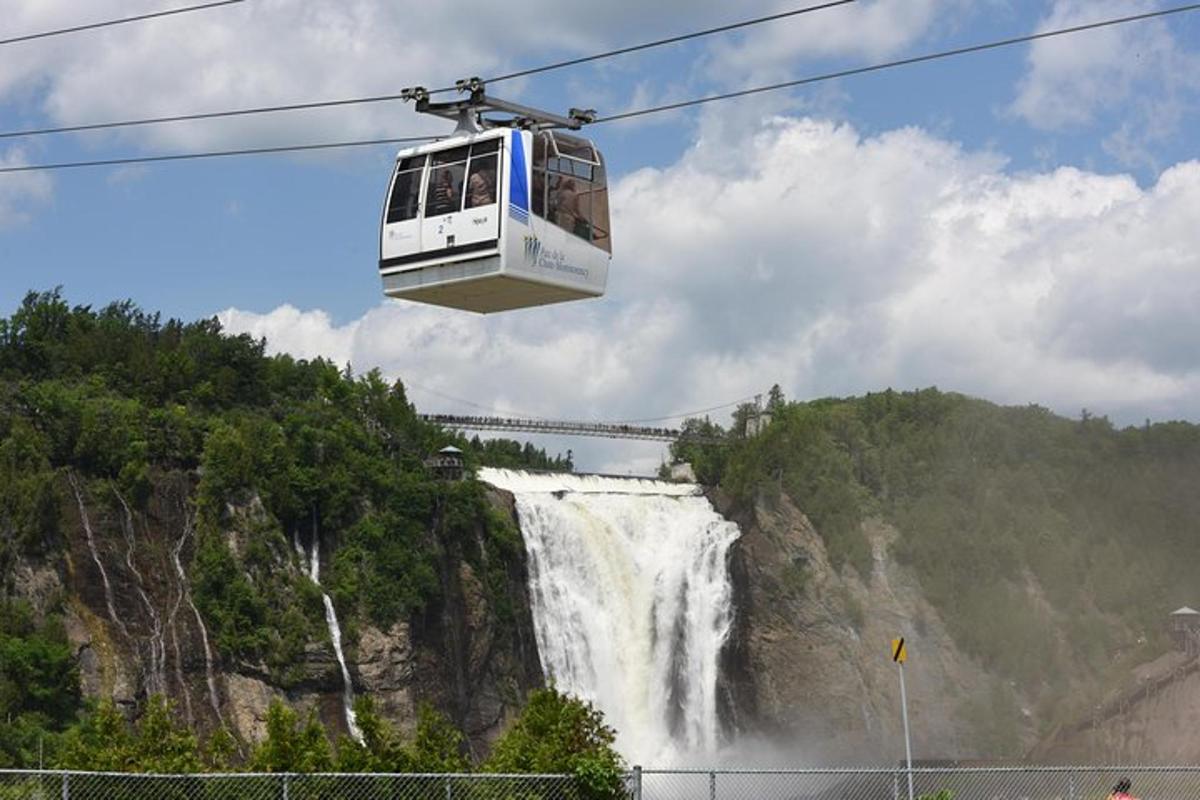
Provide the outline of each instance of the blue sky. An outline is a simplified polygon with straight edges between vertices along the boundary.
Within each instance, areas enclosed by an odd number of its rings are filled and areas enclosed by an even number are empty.
[[[316,156],[274,156],[0,177],[0,307],[11,309],[27,289],[62,285],[70,302],[96,304],[129,297],[148,309],[188,319],[220,313],[231,329],[251,331],[298,355],[324,354],[500,410],[599,419],[656,416],[747,396],[778,382],[797,397],[936,384],[1005,402],[1039,402],[1070,414],[1085,406],[1120,420],[1199,416],[1196,341],[1200,293],[1197,154],[1200,113],[1200,15],[1195,13],[595,128],[614,180],[616,250],[606,299],[486,318],[383,301],[375,268],[379,209],[393,153],[389,147]],[[248,0],[240,6],[0,48],[0,129],[60,124],[378,93],[532,65],[799,6],[769,1],[701,7],[671,0],[647,12],[631,0],[582,7],[528,0],[497,7],[450,2],[433,7],[388,0]],[[862,0],[851,6],[496,86],[494,93],[546,108],[594,107],[603,114],[1171,5],[1153,0]],[[0,142],[0,162],[25,163],[439,132],[440,124],[393,105]],[[549,441],[554,450],[574,446],[592,469],[643,469],[658,462],[662,448]],[[13,35],[83,22],[77,3],[17,0]],[[88,3],[87,20],[162,8],[157,1]],[[432,411],[470,408],[415,391],[417,403]]]

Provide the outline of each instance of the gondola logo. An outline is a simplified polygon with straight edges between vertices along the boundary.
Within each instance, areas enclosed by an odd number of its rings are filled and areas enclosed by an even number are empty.
[[[523,239],[525,260],[527,264],[537,268],[572,274],[587,278],[588,270],[567,263],[566,256],[562,251],[545,248],[540,240],[535,235],[525,235]]]
[[[538,266],[542,255],[543,245],[537,237],[532,235],[526,235],[524,238],[524,252],[526,262],[534,266]]]

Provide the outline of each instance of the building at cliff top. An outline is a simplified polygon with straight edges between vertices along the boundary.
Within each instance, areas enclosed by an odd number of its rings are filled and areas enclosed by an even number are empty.
[[[425,467],[430,470],[437,479],[451,481],[459,481],[463,479],[465,474],[465,469],[463,453],[459,448],[452,446],[446,446],[423,461]]]
[[[1200,655],[1200,612],[1185,606],[1170,614],[1170,632],[1177,649],[1191,656]]]

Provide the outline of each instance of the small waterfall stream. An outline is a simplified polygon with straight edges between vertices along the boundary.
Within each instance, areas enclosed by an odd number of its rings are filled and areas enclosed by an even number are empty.
[[[357,723],[356,715],[353,706],[354,698],[352,682],[343,652],[341,632],[333,602],[329,595],[322,588],[322,596],[326,620],[330,633],[332,643],[341,672],[343,683],[343,702],[345,718],[350,735],[356,742],[363,743],[362,732]],[[310,579],[320,588],[320,562],[319,535],[314,531],[307,559],[307,566]],[[305,556],[297,535],[293,545],[304,562]]]
[[[530,597],[540,658],[547,676],[561,690],[594,702],[618,733],[617,747],[631,763],[675,764],[714,753],[721,741],[716,689],[720,654],[732,624],[732,590],[727,567],[728,550],[740,534],[736,525],[722,518],[694,484],[482,469],[480,479],[513,493],[529,559]]]
[[[184,510],[184,526],[182,534],[171,550],[171,557],[178,578],[180,598],[185,599],[192,612],[200,634],[205,657],[206,679],[210,703],[220,723],[224,725],[225,721],[221,712],[214,667],[214,659],[205,623],[190,593],[189,582],[181,560],[181,552],[188,539],[194,532],[195,518],[194,513]]]

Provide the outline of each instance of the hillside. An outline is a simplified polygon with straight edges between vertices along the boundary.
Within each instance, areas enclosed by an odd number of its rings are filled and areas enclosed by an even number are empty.
[[[1031,735],[1048,732],[1058,723],[1078,718],[1134,664],[1167,652],[1166,614],[1200,597],[1200,427],[1177,421],[1120,429],[1086,412],[1073,421],[1036,406],[1009,408],[932,388],[916,392],[887,391],[856,398],[787,403],[776,390],[769,408],[773,418],[762,434],[719,448],[677,444],[675,456],[692,462],[702,480],[722,486],[732,513],[755,519],[755,502],[783,496],[805,513],[819,533],[834,570],[869,583],[879,554],[871,533],[882,525],[896,532],[885,551],[918,580],[922,596],[940,616],[954,644],[1002,681],[991,696],[977,700],[994,737],[1017,753],[1030,719],[1037,723]],[[799,563],[794,579],[803,584],[813,570]],[[719,433],[710,422],[692,421],[691,427]],[[854,613],[867,616],[892,610],[866,607]],[[745,407],[735,416],[735,431],[751,411]],[[924,624],[913,618],[901,621],[911,632]]]
[[[479,746],[494,735],[530,689],[542,684],[525,601],[524,553],[508,507],[480,484],[436,482],[421,465],[423,457],[449,443],[466,449],[468,462],[561,469],[570,464],[518,443],[469,441],[418,420],[399,383],[389,384],[373,373],[356,377],[328,362],[264,356],[262,341],[224,335],[215,321],[164,321],[125,302],[98,310],[69,306],[58,293],[32,294],[0,328],[0,704],[8,724],[0,738],[0,766],[36,763],[40,746],[52,764],[58,736],[78,725],[87,700],[105,699],[132,713],[156,693],[170,697],[179,716],[202,733],[225,728],[242,742],[261,736],[272,698],[317,711],[331,730],[343,729],[342,682],[322,604],[322,588],[334,600],[353,679],[402,730],[415,726],[419,704],[431,701]],[[312,581],[308,560],[317,547],[322,586]]]
[[[544,679],[531,621],[527,555],[510,496],[475,482],[436,482],[421,460],[447,443],[461,447],[470,465],[569,470],[570,462],[517,442],[468,440],[418,419],[401,385],[326,363],[265,355],[263,342],[223,333],[216,321],[164,321],[124,302],[101,309],[70,307],[58,292],[31,295],[0,327],[0,712],[0,767],[52,763],[100,719],[89,710],[109,699],[126,715],[154,718],[156,694],[170,699],[176,721],[203,734],[229,733],[236,753],[264,734],[277,699],[334,733],[346,733],[342,677],[321,592],[328,593],[340,624],[351,685],[404,733],[413,731],[427,702],[465,733],[472,755],[481,755]],[[1013,408],[932,389],[800,403],[772,392],[770,424],[757,436],[743,436],[750,408],[739,409],[729,430],[700,419],[687,427],[729,439],[723,447],[677,444],[675,455],[692,462],[719,510],[742,526],[730,558],[736,621],[722,663],[720,714],[729,733],[763,736],[808,760],[860,761],[895,758],[894,675],[883,648],[897,632],[911,637],[914,725],[922,756],[1021,756],[1040,741],[1094,749],[1079,724],[1125,688],[1131,668],[1167,653],[1166,613],[1200,601],[1200,427],[1178,421],[1121,429],[1090,413],[1068,420],[1036,406]],[[1139,706],[1130,730],[1146,731],[1172,701],[1174,688]],[[1170,752],[1191,752],[1172,722]]]

